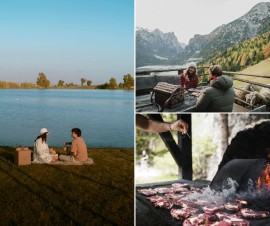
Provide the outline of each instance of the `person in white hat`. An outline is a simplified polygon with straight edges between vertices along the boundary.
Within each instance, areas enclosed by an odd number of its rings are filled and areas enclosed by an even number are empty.
[[[193,88],[197,88],[199,82],[199,78],[196,72],[197,66],[195,62],[190,62],[186,70],[182,73],[180,75],[180,84],[182,89],[185,90]]]
[[[58,156],[55,155],[55,151],[51,148],[50,150],[47,141],[47,139],[49,132],[46,128],[42,128],[40,131],[40,134],[36,139],[34,143],[34,150],[33,154],[34,162],[41,163],[50,163],[58,161]]]

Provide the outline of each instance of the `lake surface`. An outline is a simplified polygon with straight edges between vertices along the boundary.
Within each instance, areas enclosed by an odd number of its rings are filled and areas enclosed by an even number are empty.
[[[25,146],[32,146],[35,139],[39,134],[40,129],[44,127],[50,131],[48,139],[49,146],[63,146],[64,141],[71,141],[71,129],[78,126],[82,131],[82,136],[85,140],[88,147],[134,147],[134,91],[112,90],[90,90],[66,89],[62,90],[58,89],[0,89],[0,145],[16,146],[20,145]]]

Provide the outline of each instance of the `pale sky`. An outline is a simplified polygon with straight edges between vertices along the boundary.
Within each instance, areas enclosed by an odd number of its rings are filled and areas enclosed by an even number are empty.
[[[117,79],[117,82],[123,82],[123,75],[130,73],[133,74],[134,66],[134,0],[31,0],[14,0],[10,1],[2,0],[0,4],[0,81],[23,82],[28,82],[35,83],[39,73],[43,71],[52,84],[57,84],[59,80],[63,80],[67,83],[73,82],[80,85],[80,79],[84,78],[92,80],[93,84],[99,84],[108,82],[112,76]]]
[[[261,1],[263,0],[136,0],[136,27],[141,27],[153,30],[157,28],[164,32],[174,32],[179,41],[188,44],[189,40],[196,34],[202,34],[200,35],[208,34],[220,25],[229,23],[245,14],[255,5],[260,2],[270,2],[270,0]]]

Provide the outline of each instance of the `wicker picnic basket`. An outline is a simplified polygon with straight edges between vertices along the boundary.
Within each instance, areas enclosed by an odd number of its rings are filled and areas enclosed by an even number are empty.
[[[158,105],[159,112],[164,110],[164,108],[170,108],[170,109],[184,102],[184,94],[179,85],[175,85],[164,82],[159,82],[153,89],[153,91],[151,97],[151,102]],[[155,96],[155,101],[153,98],[154,94]]]

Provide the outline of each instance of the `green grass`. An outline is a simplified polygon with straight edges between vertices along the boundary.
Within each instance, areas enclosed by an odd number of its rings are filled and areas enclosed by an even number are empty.
[[[13,164],[14,158],[14,148],[6,147],[0,147],[0,210],[1,216],[0,221],[0,225],[108,225],[133,225],[134,221],[134,158],[133,149],[92,148],[88,149],[88,156],[94,159],[95,164],[90,166],[70,166],[41,164],[33,164],[26,166],[17,166]]]
[[[257,64],[247,68],[240,72],[243,73],[251,74],[266,75],[270,75],[270,58],[268,58],[264,60]],[[261,83],[266,84],[270,84],[270,79],[266,78],[253,77],[241,75],[239,75],[235,78],[240,78],[244,79]],[[234,87],[241,88],[239,87],[243,87],[248,83],[246,83],[239,81],[234,81]]]

